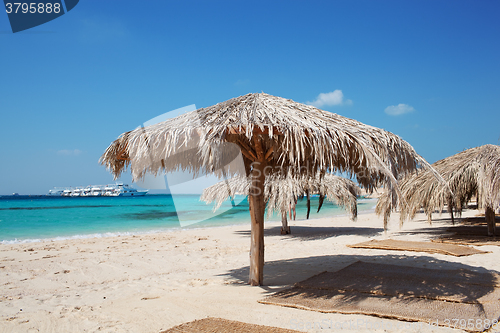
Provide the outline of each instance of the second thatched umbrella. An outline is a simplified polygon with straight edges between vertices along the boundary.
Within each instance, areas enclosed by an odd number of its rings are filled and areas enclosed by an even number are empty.
[[[392,133],[307,105],[262,93],[244,95],[209,107],[196,110],[158,124],[124,133],[109,146],[101,158],[101,162],[117,176],[130,165],[134,181],[140,179],[147,172],[174,171],[179,169],[216,174],[222,176],[238,173],[251,179],[249,194],[249,203],[251,219],[250,285],[259,285],[263,283],[264,248],[264,216],[265,212],[264,185],[266,177],[278,173],[284,177],[296,175],[315,177],[318,173],[339,171],[355,175],[359,184],[369,190],[381,184],[394,187],[398,176],[414,171],[421,165],[428,166],[427,162],[405,141]],[[227,149],[227,143],[235,145],[243,154],[244,172],[222,164],[229,153]]]
[[[353,219],[357,218],[357,196],[361,194],[359,187],[351,180],[335,175],[327,174],[322,177],[318,176],[313,178],[301,177],[289,177],[285,178],[273,177],[267,177],[264,190],[268,216],[271,216],[274,211],[281,213],[282,219],[282,234],[290,232],[287,222],[286,215],[290,208],[294,206],[297,199],[306,195],[308,198],[308,207],[307,218],[309,218],[310,203],[309,198],[310,194],[320,194],[320,210],[323,198],[324,198],[346,209],[350,212]],[[224,201],[230,198],[232,199],[236,193],[247,195],[249,194],[251,179],[241,176],[237,176],[228,180],[220,182],[209,187],[204,190],[200,199],[208,203],[215,202],[214,211],[218,209]]]
[[[423,208],[428,217],[430,223],[432,214],[436,210],[442,211],[446,204],[453,218],[453,207],[460,213],[463,207],[473,196],[477,197],[478,206],[485,208],[485,216],[488,227],[488,235],[493,236],[495,232],[495,214],[494,209],[498,206],[500,199],[500,146],[488,144],[483,146],[469,149],[441,160],[432,165],[437,172],[443,177],[446,183],[438,182],[429,171],[418,172],[407,177],[399,183],[401,196],[399,200],[404,200],[405,204],[400,206],[401,214],[401,223],[407,219],[413,219],[418,211]],[[389,209],[391,204],[386,196],[382,196],[377,205],[376,211],[382,215]]]

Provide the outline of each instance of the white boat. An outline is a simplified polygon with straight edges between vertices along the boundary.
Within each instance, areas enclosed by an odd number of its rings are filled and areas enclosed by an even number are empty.
[[[115,184],[113,190],[111,191],[107,191],[106,190],[105,195],[112,196],[145,196],[148,191],[149,190],[141,191],[136,190],[138,189],[133,188],[126,184]]]
[[[64,192],[64,189],[62,188],[55,188],[51,190],[50,189],[48,195],[51,196],[62,196]]]
[[[85,187],[79,187],[55,188],[49,191],[48,196],[58,196],[81,197],[87,197],[110,196],[114,197],[129,196],[143,196],[147,194],[148,190],[140,191],[126,184],[120,183],[115,184],[101,185],[92,185]]]
[[[82,189],[78,188],[77,188],[73,190],[70,195],[71,197],[75,197],[82,196]]]
[[[91,187],[89,186],[87,187],[83,189],[82,188],[81,196],[91,196]]]
[[[102,196],[104,192],[101,186],[94,186],[96,185],[92,186],[90,193],[91,196]]]
[[[115,186],[113,185],[106,185],[104,188],[104,190],[103,195],[106,196],[115,196],[113,195],[115,191]]]

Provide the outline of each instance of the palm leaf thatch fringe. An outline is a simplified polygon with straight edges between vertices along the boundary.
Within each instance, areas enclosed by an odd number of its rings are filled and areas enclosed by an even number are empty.
[[[432,165],[437,172],[445,179],[445,184],[436,180],[429,171],[425,170],[409,175],[399,182],[399,187],[401,199],[405,200],[406,205],[400,205],[400,224],[409,219],[413,219],[422,207],[427,216],[430,223],[435,210],[442,212],[445,205],[451,206],[449,210],[454,209],[460,213],[467,202],[474,196],[478,196],[478,206],[493,209],[498,206],[500,199],[500,146],[488,144],[483,146],[469,149],[441,160]],[[377,214],[388,214],[390,210],[390,196],[385,192],[377,204],[376,210]]]
[[[353,220],[357,218],[357,196],[361,194],[360,188],[351,180],[336,175],[326,174],[321,178],[318,176],[314,178],[300,177],[289,177],[285,178],[273,177],[268,177],[265,182],[264,200],[267,204],[267,214],[269,218],[275,211],[282,214],[288,212],[290,203],[293,206],[298,198],[303,197],[308,190],[310,194],[319,194],[325,197],[330,201],[344,208],[350,212]],[[226,181],[222,181],[211,186],[205,189],[199,199],[209,204],[215,201],[214,210],[215,212],[225,200],[234,198],[235,193],[249,194],[251,180],[246,177],[237,176]]]
[[[154,173],[186,170],[196,173],[214,173],[221,178],[223,169],[230,175],[241,173],[236,165],[223,168],[227,161],[232,161],[236,150],[241,149],[245,163],[255,161],[257,153],[252,149],[252,138],[256,135],[260,136],[267,159],[267,166],[279,168],[284,175],[297,173],[314,175],[320,170],[341,171],[356,176],[359,184],[369,191],[384,183],[394,185],[398,177],[403,176],[421,166],[428,167],[428,163],[405,141],[392,133],[307,105],[262,93],[244,95],[209,107],[196,110],[157,124],[124,133],[109,146],[99,161],[108,168],[116,178],[130,166],[134,181],[142,178],[146,172]]]
[[[213,173],[221,178],[238,174],[253,179],[249,198],[251,226],[250,284],[260,286],[263,282],[264,246],[263,229],[265,210],[264,194],[265,170],[269,174],[280,173],[283,178],[302,175],[312,178],[321,173],[345,172],[350,176],[356,176],[358,184],[370,191],[383,184],[397,193],[397,179],[406,175],[420,167],[433,169],[408,143],[392,133],[307,105],[263,93],[256,93],[237,97],[210,107],[199,109],[154,125],[124,133],[109,146],[99,160],[117,177],[127,168],[131,169],[133,180],[138,180],[148,172],[155,174],[179,170],[187,170],[195,173]],[[235,158],[241,153],[243,158]]]

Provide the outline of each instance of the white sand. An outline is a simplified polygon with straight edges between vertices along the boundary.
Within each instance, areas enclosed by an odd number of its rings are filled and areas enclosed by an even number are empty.
[[[303,324],[302,332],[333,332],[341,325],[348,332],[368,331],[409,332],[454,331],[458,330],[361,315],[329,314],[256,303],[268,294],[323,271],[336,271],[358,260],[419,267],[452,269],[459,268],[500,271],[500,249],[496,246],[476,247],[492,253],[458,257],[435,254],[350,248],[346,246],[371,239],[389,238],[422,241],[438,236],[443,227],[450,225],[450,221],[435,221],[431,227],[423,220],[407,222],[401,230],[397,214],[393,215],[388,233],[384,235],[381,219],[372,213],[359,215],[357,222],[351,222],[347,216],[326,219],[291,221],[292,235],[280,236],[280,223],[266,223],[266,244],[265,287],[247,286],[249,257],[249,225],[187,230],[150,235],[42,242],[25,244],[0,245],[0,332],[157,332],[181,323],[210,316],[264,325],[298,329]],[[314,323],[322,325],[324,329],[305,329]],[[478,211],[467,211],[463,216],[474,216]]]

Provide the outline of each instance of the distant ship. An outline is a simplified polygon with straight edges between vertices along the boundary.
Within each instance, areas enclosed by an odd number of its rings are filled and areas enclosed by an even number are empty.
[[[92,185],[85,187],[75,187],[55,188],[49,191],[48,196],[80,197],[91,197],[108,196],[112,197],[135,196],[144,196],[149,190],[139,191],[126,184],[116,183],[118,184],[102,185]]]

